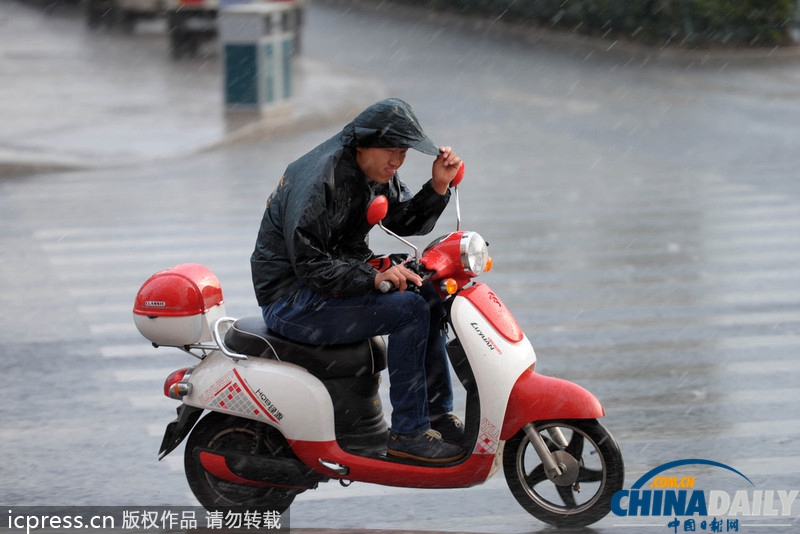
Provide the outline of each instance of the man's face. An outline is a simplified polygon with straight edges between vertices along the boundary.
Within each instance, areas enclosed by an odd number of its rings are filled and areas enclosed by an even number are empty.
[[[388,183],[403,163],[408,149],[406,148],[369,148],[357,147],[356,159],[359,166],[369,182]]]

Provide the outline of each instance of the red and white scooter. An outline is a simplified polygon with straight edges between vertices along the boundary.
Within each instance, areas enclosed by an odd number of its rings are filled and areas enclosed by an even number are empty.
[[[378,392],[381,371],[386,367],[385,345],[380,337],[350,345],[311,346],[295,343],[268,331],[260,315],[236,320],[225,317],[223,295],[218,279],[209,269],[197,264],[183,264],[155,274],[143,284],[135,299],[134,318],[139,331],[156,346],[175,346],[199,358],[199,364],[173,372],[165,381],[164,394],[181,402],[176,419],[168,425],[160,450],[162,459],[189,435],[185,449],[185,471],[191,489],[203,507],[285,511],[297,495],[333,478],[346,485],[354,481],[415,488],[461,488],[483,483],[501,466],[513,495],[530,514],[555,526],[584,526],[598,521],[610,511],[611,498],[623,485],[623,461],[617,443],[597,419],[605,414],[600,402],[589,392],[571,382],[535,373],[536,353],[515,319],[497,295],[485,284],[472,279],[492,266],[484,239],[475,232],[458,230],[433,242],[411,263],[425,279],[440,288],[449,323],[448,355],[466,393],[464,448],[471,452],[453,464],[422,465],[389,457],[385,450],[388,432]],[[386,198],[379,197],[369,207],[370,224],[378,224],[386,212]],[[456,187],[456,203],[460,229],[460,212]]]

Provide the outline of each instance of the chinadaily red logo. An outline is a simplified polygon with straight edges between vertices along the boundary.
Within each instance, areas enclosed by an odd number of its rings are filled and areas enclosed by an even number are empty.
[[[791,510],[799,493],[797,489],[760,489],[744,474],[732,467],[721,463],[702,459],[684,459],[663,464],[644,474],[628,489],[620,490],[614,494],[611,504],[611,512],[616,516],[629,518],[630,524],[619,522],[619,526],[659,527],[671,533],[688,532],[707,532],[711,533],[744,532],[751,526],[753,531],[764,532],[765,527],[790,527],[797,524]],[[724,470],[725,487],[710,489],[702,481],[717,469]]]

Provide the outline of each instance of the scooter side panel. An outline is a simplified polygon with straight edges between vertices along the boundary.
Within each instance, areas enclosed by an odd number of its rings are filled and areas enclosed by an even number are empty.
[[[559,419],[596,419],[604,416],[604,410],[598,399],[588,391],[577,384],[558,378],[546,376],[527,370],[519,378],[511,392],[501,434],[501,440],[510,439],[524,425],[530,422]]]
[[[302,368],[292,364],[260,358],[234,361],[219,352],[212,352],[194,370],[191,376],[192,392],[182,400],[188,405],[219,412],[229,412],[234,415],[263,422],[279,428],[286,438],[313,441],[326,441],[335,439],[334,420],[334,410],[329,394],[321,381]]]
[[[491,452],[497,448],[508,399],[515,384],[520,375],[534,364],[536,360],[535,352],[526,336],[522,335],[519,341],[513,342],[499,332],[494,325],[499,323],[497,310],[483,310],[478,306],[485,306],[490,301],[484,298],[476,301],[458,294],[454,300],[451,310],[452,325],[466,354],[475,377],[480,395],[481,429],[481,438],[476,445],[476,452]],[[502,306],[503,313],[510,315],[509,321],[516,322],[506,308]],[[486,288],[482,293],[491,292]]]

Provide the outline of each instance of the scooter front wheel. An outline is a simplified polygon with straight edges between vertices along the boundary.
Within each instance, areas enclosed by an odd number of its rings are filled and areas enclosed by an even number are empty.
[[[597,522],[608,514],[613,495],[623,487],[624,477],[624,466],[619,448],[612,435],[595,419],[536,422],[535,426],[550,452],[555,454],[557,462],[565,474],[553,481],[548,476],[524,429],[522,429],[505,444],[503,455],[503,467],[507,483],[516,500],[533,516],[556,527],[582,527]]]
[[[204,468],[197,453],[200,450],[216,451],[222,454],[226,452],[266,456],[276,458],[296,458],[285,439],[279,431],[268,425],[247,419],[215,412],[211,412],[199,421],[188,438],[184,458],[185,473],[191,490],[202,506],[209,510],[237,508],[252,510],[267,510],[283,513],[291,504],[295,496],[303,490],[273,486],[241,484],[215,477]]]

